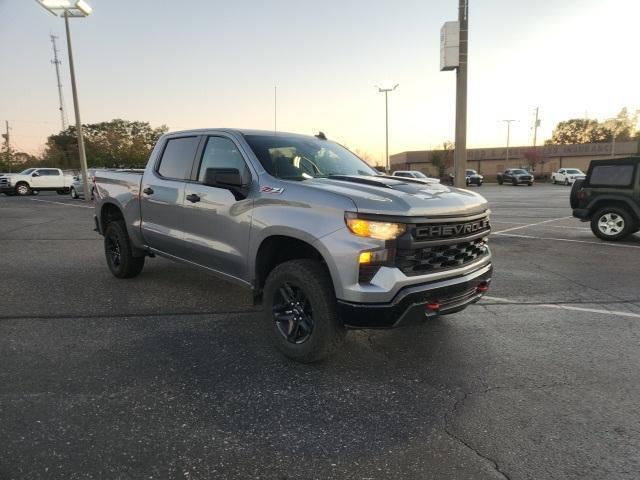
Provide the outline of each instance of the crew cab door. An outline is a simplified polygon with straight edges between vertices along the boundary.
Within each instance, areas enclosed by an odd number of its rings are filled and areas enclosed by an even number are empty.
[[[38,189],[57,188],[55,187],[61,188],[63,183],[61,172],[57,169],[41,168],[31,174],[32,176],[30,183],[32,189]]]
[[[201,137],[192,135],[169,137],[164,144],[160,153],[156,159],[151,159],[149,166],[142,177],[140,197],[141,221],[141,232],[148,247],[179,258],[184,258],[184,217],[183,206],[185,182],[190,180],[193,164]]]
[[[239,147],[231,137],[223,134],[217,134],[206,137],[193,174],[193,181],[185,184],[184,209],[185,253],[190,261],[238,279],[247,281],[248,252],[253,199],[246,198],[252,179],[252,173]],[[207,169],[237,169],[242,176],[244,187],[238,188],[205,185],[205,177]]]

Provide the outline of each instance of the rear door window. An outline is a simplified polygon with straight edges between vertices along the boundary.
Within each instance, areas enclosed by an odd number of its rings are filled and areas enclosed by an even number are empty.
[[[589,180],[589,184],[593,186],[616,187],[632,187],[634,169],[634,165],[600,165],[594,167]]]
[[[166,145],[157,169],[158,174],[166,178],[178,180],[186,180],[190,179],[191,171],[193,164],[200,137],[194,136],[189,137],[182,137],[169,139]]]

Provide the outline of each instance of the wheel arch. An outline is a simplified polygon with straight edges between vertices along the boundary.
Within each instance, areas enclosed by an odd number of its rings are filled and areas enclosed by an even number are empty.
[[[640,207],[633,203],[632,201],[625,197],[617,196],[601,196],[603,197],[598,197],[588,204],[588,209],[591,215],[595,215],[597,211],[608,206],[614,206],[619,208],[623,208],[629,212],[637,226],[640,222]]]
[[[252,274],[253,279],[252,282],[254,289],[254,303],[260,303],[263,289],[266,279],[271,271],[278,265],[290,260],[307,258],[317,260],[326,267],[331,277],[334,288],[335,289],[334,277],[332,270],[325,257],[317,247],[313,245],[312,239],[302,239],[303,235],[295,235],[290,232],[285,234],[275,234],[267,236],[262,239],[256,250]]]

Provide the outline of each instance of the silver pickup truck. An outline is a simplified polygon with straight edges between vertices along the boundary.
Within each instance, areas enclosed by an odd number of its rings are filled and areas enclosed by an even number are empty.
[[[381,175],[345,148],[329,140],[321,133],[315,136],[249,130],[209,129],[169,133],[158,140],[144,173],[99,171],[95,173],[96,229],[103,235],[107,265],[118,279],[139,275],[147,257],[161,256],[187,263],[252,290],[256,303],[261,303],[276,346],[288,357],[307,363],[324,357],[340,346],[348,328],[383,328],[423,322],[428,317],[456,312],[479,300],[488,287],[492,276],[491,256],[487,241],[490,229],[488,203],[479,194],[409,179]]]

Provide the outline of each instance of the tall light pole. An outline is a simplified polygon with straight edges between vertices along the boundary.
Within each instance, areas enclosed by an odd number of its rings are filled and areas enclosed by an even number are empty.
[[[516,121],[512,119],[506,119],[501,121],[505,122],[507,125],[507,133],[506,152],[505,169],[509,168],[508,167],[509,155],[510,135],[510,123]]]
[[[466,150],[467,118],[467,76],[468,54],[468,0],[459,0],[459,10],[458,14],[459,30],[459,61],[456,71],[456,106],[455,137],[454,158],[455,186],[459,188],[466,188],[466,170],[467,154]]]
[[[390,174],[389,150],[388,146],[389,142],[388,115],[388,93],[394,91],[399,85],[398,83],[391,88],[382,88],[376,85],[376,87],[380,93],[385,93],[385,167],[387,175]]]
[[[78,0],[74,2],[70,0],[36,0],[39,4],[55,16],[64,18],[65,24],[70,72],[75,116],[81,172],[83,180],[84,202],[91,202],[91,196],[88,182],[87,163],[83,137],[76,83],[73,57],[69,24],[69,18],[80,18],[88,16],[93,10],[85,0]]]

